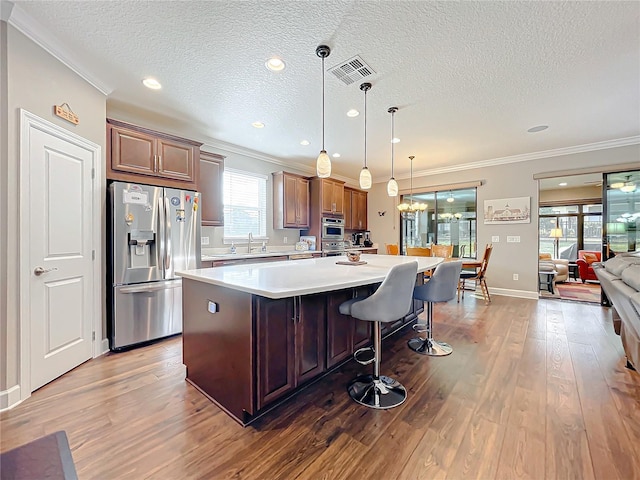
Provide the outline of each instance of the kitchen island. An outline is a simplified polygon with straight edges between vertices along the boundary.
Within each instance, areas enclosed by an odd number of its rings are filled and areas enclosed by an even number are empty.
[[[442,258],[375,255],[362,255],[365,265],[338,265],[346,257],[330,257],[222,267],[177,272],[182,278],[183,312],[183,361],[187,369],[187,380],[241,424],[246,425],[297,391],[301,387],[317,379],[350,358],[352,352],[371,343],[371,323],[357,320],[339,313],[338,305],[354,296],[366,296],[373,292],[393,265],[418,260],[417,284],[422,284],[424,271],[434,268]],[[405,318],[389,324],[384,324],[383,335],[387,335],[414,320],[423,308],[422,302],[415,300],[412,309]]]

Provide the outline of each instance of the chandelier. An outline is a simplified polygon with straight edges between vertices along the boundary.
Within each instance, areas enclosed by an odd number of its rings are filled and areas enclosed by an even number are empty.
[[[409,204],[403,197],[403,202],[397,206],[398,210],[406,217],[410,215],[414,216],[416,212],[422,212],[426,210],[429,204],[418,202],[413,203],[412,192],[412,166],[413,160],[416,156],[409,156],[410,162],[410,189]]]

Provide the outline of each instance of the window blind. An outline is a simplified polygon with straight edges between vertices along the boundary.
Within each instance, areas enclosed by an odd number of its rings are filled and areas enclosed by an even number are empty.
[[[250,232],[254,238],[266,237],[266,216],[267,204],[266,200],[267,176],[226,168],[224,172],[224,239],[247,238]]]

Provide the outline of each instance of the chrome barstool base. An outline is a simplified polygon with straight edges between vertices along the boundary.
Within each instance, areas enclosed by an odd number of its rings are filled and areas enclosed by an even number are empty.
[[[382,376],[378,379],[374,379],[374,375],[360,375],[350,382],[347,388],[349,395],[355,402],[368,407],[376,409],[389,409],[400,405],[405,402],[407,395],[405,387],[396,380],[386,376]]]
[[[425,339],[417,337],[408,341],[409,348],[418,353],[423,355],[436,356],[445,356],[451,354],[453,350],[449,344],[432,340]]]

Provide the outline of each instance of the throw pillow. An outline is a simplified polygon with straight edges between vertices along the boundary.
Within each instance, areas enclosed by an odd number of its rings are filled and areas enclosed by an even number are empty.
[[[583,259],[588,263],[586,264],[591,265],[593,263],[598,261],[598,259],[596,255],[595,254],[585,253],[583,255]]]
[[[640,265],[629,265],[629,267],[623,270],[621,276],[622,281],[629,286],[634,289],[640,291]]]

